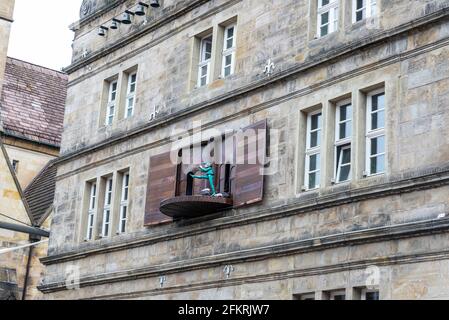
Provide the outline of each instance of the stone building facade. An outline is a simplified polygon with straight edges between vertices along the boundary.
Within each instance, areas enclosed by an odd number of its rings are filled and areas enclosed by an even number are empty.
[[[449,1],[434,0],[358,1],[328,0],[287,1],[255,0],[162,0],[159,7],[138,7],[138,1],[84,1],[80,21],[72,26],[75,33],[72,65],[67,68],[69,83],[61,157],[58,163],[55,208],[44,283],[40,288],[49,299],[432,299],[449,299],[448,213],[449,171],[449,130],[445,124],[449,119]],[[268,129],[268,137],[259,140],[267,149],[273,171],[260,178],[259,170],[264,163],[246,163],[220,171],[217,188],[234,202],[233,208],[193,218],[171,218],[163,214],[164,206],[173,205],[175,216],[191,204],[192,216],[201,211],[188,190],[180,166],[169,161],[168,152],[173,153],[175,132],[196,132],[199,127],[221,132],[251,128]],[[197,142],[204,147],[213,140],[201,138]],[[205,185],[194,185],[195,193]],[[208,197],[195,197],[200,203]]]

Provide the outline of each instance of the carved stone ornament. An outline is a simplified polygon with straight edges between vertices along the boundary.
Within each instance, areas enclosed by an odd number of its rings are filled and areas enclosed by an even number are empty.
[[[83,18],[89,15],[93,12],[94,4],[95,1],[93,0],[83,0],[80,10],[80,18]]]
[[[80,10],[80,19],[82,19],[92,14],[110,4],[118,0],[83,0]]]

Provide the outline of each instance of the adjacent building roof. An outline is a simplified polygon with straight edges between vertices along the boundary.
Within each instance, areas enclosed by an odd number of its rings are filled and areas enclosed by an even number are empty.
[[[7,58],[4,83],[3,85],[0,103],[0,117],[1,125],[5,134],[36,142],[53,146],[60,147],[62,130],[63,130],[64,113],[68,78],[64,73],[49,69],[16,59],[11,58]]]
[[[52,160],[46,166],[36,177],[30,184],[24,192],[24,196],[33,220],[33,225],[40,226],[45,221],[53,205],[55,193],[55,188],[57,169]]]

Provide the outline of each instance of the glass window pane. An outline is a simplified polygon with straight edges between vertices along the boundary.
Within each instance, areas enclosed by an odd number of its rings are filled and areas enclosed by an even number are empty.
[[[329,4],[330,2],[330,0],[321,0],[321,6],[324,6]]]
[[[385,153],[385,137],[379,137],[377,138],[371,139],[371,155],[375,155],[383,153]]]
[[[201,74],[202,76],[206,76],[208,71],[208,66],[203,66],[201,69]]]
[[[377,112],[372,114],[371,117],[371,130],[373,130],[380,129],[385,127],[385,112],[383,111],[379,111]]]
[[[231,27],[227,29],[227,38],[232,38],[234,35],[234,27]]]
[[[320,135],[320,131],[316,131],[312,133],[311,132],[310,141],[310,148],[314,148],[320,146],[320,139],[321,139]]]
[[[364,2],[366,1],[362,0],[357,0],[357,3],[356,8],[359,9],[363,8],[364,6]]]
[[[226,67],[224,70],[224,76],[229,76],[231,73],[231,67]]]
[[[321,36],[326,36],[328,33],[328,25],[327,25],[323,27],[321,27],[320,37]]]
[[[134,93],[136,88],[136,84],[131,84],[130,89],[130,93]]]
[[[319,155],[313,155],[308,159],[310,159],[309,168],[309,172],[314,171],[316,171],[319,167],[319,163],[320,159]]]
[[[208,41],[207,43],[206,41],[206,59],[210,59],[211,57],[212,47],[212,43]]]
[[[227,55],[229,56],[226,56],[225,60],[225,64],[227,65],[231,65],[232,63],[232,55]]]
[[[325,24],[329,23],[329,12],[327,12],[322,14],[321,15],[321,25],[325,25]]]
[[[348,106],[341,106],[340,109],[340,122],[341,122],[352,119],[352,106],[350,105],[346,105]]]
[[[385,172],[385,157],[386,156],[382,155],[380,156],[379,156],[371,158],[371,174],[374,174],[381,173]]]
[[[351,149],[344,149],[342,153],[342,162],[340,162],[344,165],[345,164],[350,164],[351,162]]]
[[[233,38],[227,40],[226,49],[229,49],[233,47]]]
[[[133,107],[134,103],[134,98],[129,98],[128,101],[128,107]]]
[[[321,128],[321,126],[322,114],[320,113],[321,114],[316,114],[311,117],[311,129],[312,131],[317,129]]]
[[[351,166],[349,165],[345,166],[342,166],[340,169],[340,176],[338,177],[338,181],[341,182],[343,182],[349,180],[351,170]]]
[[[350,138],[352,135],[352,122],[348,122],[340,124],[340,128],[339,131],[340,131],[339,135],[339,139],[341,139]]]
[[[320,173],[318,172],[313,173],[309,174],[309,184],[308,188],[310,189],[314,189],[318,187],[319,185],[320,177]]]

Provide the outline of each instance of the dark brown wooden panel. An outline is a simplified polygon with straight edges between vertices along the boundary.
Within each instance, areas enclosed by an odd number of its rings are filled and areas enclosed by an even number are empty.
[[[176,191],[177,166],[170,161],[170,152],[168,152],[163,154],[151,157],[150,161],[146,203],[145,216],[145,226],[149,226],[164,223],[171,222],[172,219],[161,213],[160,208],[161,201],[175,197]]]
[[[261,174],[261,170],[264,167],[267,148],[267,120],[265,120],[243,129],[244,131],[252,129],[259,133],[257,141],[257,148],[255,152],[248,145],[247,138],[244,142],[240,141],[240,144],[244,143],[245,147],[245,164],[237,164],[235,176],[234,189],[232,192],[234,201],[234,207],[239,207],[259,202],[263,200],[264,186],[264,175]],[[260,160],[257,154],[257,150],[263,150],[263,156]]]

